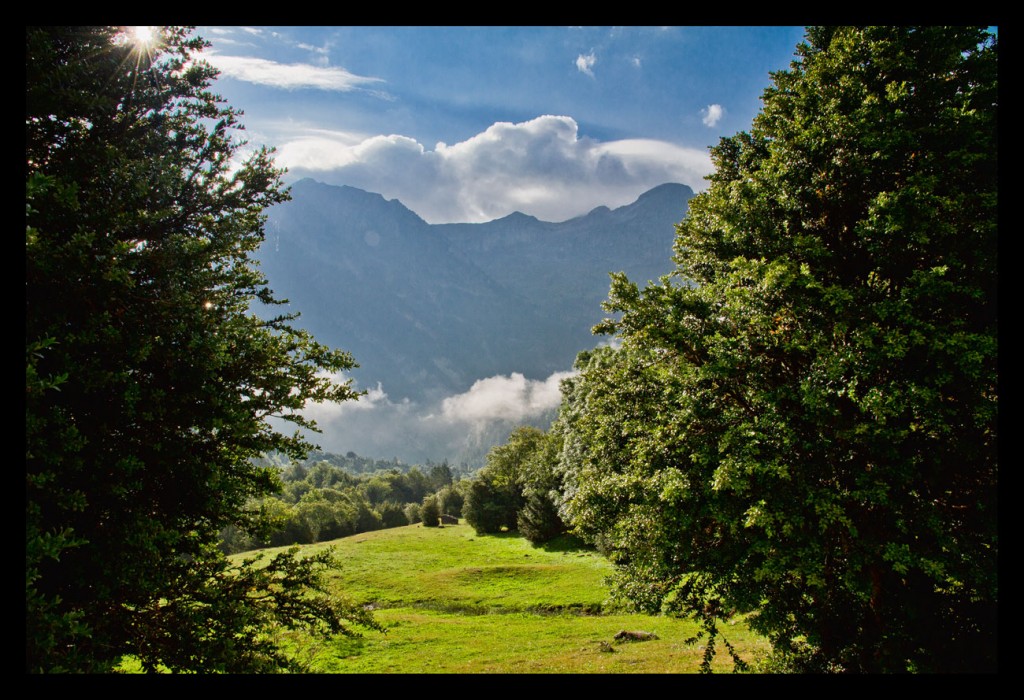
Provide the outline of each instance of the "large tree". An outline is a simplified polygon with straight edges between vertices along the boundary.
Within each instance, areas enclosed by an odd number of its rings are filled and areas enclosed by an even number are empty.
[[[206,43],[183,28],[148,31],[103,27],[45,27],[26,30],[26,534],[27,670],[107,671],[132,654],[148,669],[264,671],[289,663],[264,632],[277,623],[340,631],[345,619],[367,622],[366,616],[315,593],[321,564],[286,556],[267,565],[230,566],[216,548],[218,533],[225,525],[259,529],[245,503],[278,487],[274,468],[255,466],[253,459],[274,449],[298,457],[310,446],[298,435],[284,435],[266,421],[273,416],[309,428],[299,413],[306,401],[342,401],[355,396],[351,388],[326,377],[353,366],[351,356],[322,346],[290,325],[291,317],[256,309],[275,301],[251,256],[263,239],[263,209],[287,198],[268,152],[259,150],[240,163],[236,113],[209,90],[216,73],[199,55]]]
[[[997,40],[982,28],[871,28],[810,28],[789,70],[774,74],[751,130],[723,140],[712,150],[716,171],[677,231],[674,275],[642,291],[622,276],[614,277],[607,309],[622,314],[600,328],[618,334],[622,345],[579,358],[580,375],[569,383],[562,415],[565,510],[577,528],[606,547],[620,567],[620,591],[647,608],[696,614],[714,634],[717,620],[734,611],[752,611],[751,625],[769,637],[784,667],[815,670],[902,671],[992,670],[996,659],[997,566]]]

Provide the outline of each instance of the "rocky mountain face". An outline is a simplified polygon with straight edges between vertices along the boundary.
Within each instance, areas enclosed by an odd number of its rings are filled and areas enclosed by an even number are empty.
[[[609,272],[623,271],[640,283],[670,272],[674,224],[684,217],[692,189],[668,183],[643,194],[635,203],[612,210],[602,206],[583,216],[559,223],[544,222],[518,212],[484,224],[428,224],[398,201],[350,187],[329,186],[306,178],[292,185],[292,200],[268,211],[267,239],[258,256],[274,292],[302,314],[298,322],[323,343],[352,352],[361,368],[352,373],[362,388],[381,386],[393,400],[428,401],[467,390],[477,379],[516,372],[536,380],[570,368],[576,353],[597,344],[589,329],[604,316],[599,303],[607,297]]]

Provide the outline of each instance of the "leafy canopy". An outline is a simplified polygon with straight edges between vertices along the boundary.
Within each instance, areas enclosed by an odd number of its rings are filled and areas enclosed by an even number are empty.
[[[712,152],[716,168],[707,191],[690,202],[690,215],[678,227],[674,274],[643,290],[620,275],[614,276],[607,310],[622,314],[597,329],[620,336],[622,346],[580,356],[580,375],[568,382],[561,417],[565,511],[577,529],[609,550],[619,565],[619,592],[644,608],[697,615],[704,620],[713,652],[717,623],[734,611],[752,612],[751,625],[770,637],[782,667],[810,670],[897,671],[985,670],[994,668],[997,602],[997,146],[997,40],[981,28],[811,28],[790,69],[774,75],[750,132],[724,139]]]
[[[206,44],[183,28],[162,28],[145,41],[120,27],[31,27],[26,31],[26,666],[29,671],[108,671],[130,653],[148,669],[250,671],[290,665],[265,634],[274,624],[341,631],[343,619],[370,622],[361,612],[316,595],[318,572],[328,561],[302,562],[290,554],[267,565],[230,566],[216,548],[218,531],[229,525],[258,532],[261,523],[245,502],[277,489],[275,469],[255,466],[253,457],[275,450],[299,457],[310,447],[302,438],[278,433],[265,419],[275,417],[311,428],[298,412],[307,401],[342,401],[355,397],[350,387],[327,378],[354,365],[350,355],[328,349],[290,325],[291,316],[253,313],[258,304],[277,304],[251,256],[263,240],[263,209],[287,198],[268,152],[258,149],[239,165],[238,114],[208,90],[217,73],[198,56]]]

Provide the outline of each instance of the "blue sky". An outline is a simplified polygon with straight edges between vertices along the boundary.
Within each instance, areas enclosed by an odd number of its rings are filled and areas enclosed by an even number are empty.
[[[711,165],[707,149],[721,137],[749,128],[772,70],[786,69],[803,34],[801,27],[455,27],[198,27],[198,33],[213,43],[204,57],[222,71],[215,90],[242,111],[250,144],[276,146],[279,164],[289,168],[288,179],[309,176],[327,183],[351,185],[398,199],[431,223],[492,220],[517,210],[550,221],[562,221],[601,205],[621,207],[655,185],[674,180],[700,190]]]

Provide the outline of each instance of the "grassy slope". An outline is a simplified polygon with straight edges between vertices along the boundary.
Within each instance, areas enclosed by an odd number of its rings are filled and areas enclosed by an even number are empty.
[[[389,628],[386,634],[370,631],[358,639],[339,638],[329,643],[316,643],[294,636],[296,652],[313,672],[350,673],[681,673],[697,671],[703,647],[684,643],[696,630],[694,623],[660,617],[616,613],[586,614],[601,611],[608,592],[604,582],[612,567],[594,552],[535,547],[516,535],[478,537],[467,524],[434,529],[415,526],[372,532],[304,548],[306,552],[333,545],[340,567],[331,574],[332,585],[340,594],[374,607],[376,618]],[[746,660],[767,649],[767,643],[740,624],[726,626],[726,635]],[[658,640],[617,644],[613,637],[619,630],[642,630],[657,633]],[[731,663],[723,652],[715,666],[730,671]]]

